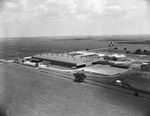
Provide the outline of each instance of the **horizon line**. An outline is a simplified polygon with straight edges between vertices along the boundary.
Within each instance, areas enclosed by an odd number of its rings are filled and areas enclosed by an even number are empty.
[[[22,36],[18,37],[20,36],[5,37],[0,37],[0,39],[13,38],[28,38],[41,37],[74,37],[72,36],[77,37],[92,37],[105,36],[146,36],[144,35],[148,36],[149,35],[150,37],[150,34],[101,34],[99,35],[59,35],[47,36],[49,35],[41,36]]]

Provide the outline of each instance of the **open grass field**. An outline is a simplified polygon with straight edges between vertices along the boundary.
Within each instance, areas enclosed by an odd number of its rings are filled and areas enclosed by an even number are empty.
[[[0,64],[0,112],[1,116],[150,116],[150,101],[145,99],[126,94],[111,90],[101,87],[85,84],[75,83],[72,81],[54,75],[35,72],[33,70],[21,67],[18,67],[5,64]]]
[[[148,72],[143,72],[137,71],[139,72],[133,72],[128,76],[125,78],[121,79],[121,81],[128,84],[132,87],[139,90],[146,91],[150,93],[150,73]]]

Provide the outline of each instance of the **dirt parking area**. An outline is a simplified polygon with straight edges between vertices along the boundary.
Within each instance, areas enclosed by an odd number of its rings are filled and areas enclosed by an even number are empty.
[[[101,74],[108,75],[115,75],[121,73],[123,73],[129,70],[127,69],[120,68],[114,67],[109,66],[111,65],[102,65],[98,64],[100,65],[95,65],[83,68],[80,69],[80,70],[84,69],[84,71],[87,71]]]

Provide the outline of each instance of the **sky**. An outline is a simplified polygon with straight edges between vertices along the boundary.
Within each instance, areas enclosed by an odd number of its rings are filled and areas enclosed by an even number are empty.
[[[57,36],[90,35],[103,35],[116,34],[114,35],[121,34],[150,34],[150,0],[0,0],[0,38],[7,37],[19,37],[42,36]]]

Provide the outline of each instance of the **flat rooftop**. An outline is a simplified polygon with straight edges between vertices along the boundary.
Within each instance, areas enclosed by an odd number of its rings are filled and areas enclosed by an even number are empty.
[[[44,53],[46,54],[42,54],[34,55],[33,57],[34,59],[38,58],[36,59],[51,60],[63,62],[72,63],[78,65],[80,65],[91,62],[95,62],[99,61],[98,55],[97,57],[91,57],[93,56],[87,57],[76,55],[71,55],[67,53],[61,53],[63,54],[59,53],[60,54],[52,53]]]

